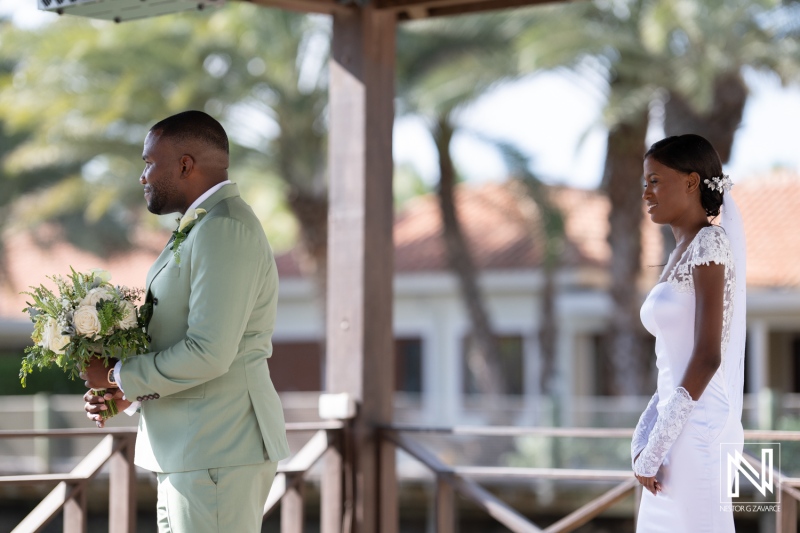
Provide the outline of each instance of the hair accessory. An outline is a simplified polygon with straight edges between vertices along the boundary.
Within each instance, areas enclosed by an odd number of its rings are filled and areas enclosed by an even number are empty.
[[[723,175],[720,177],[713,177],[709,179],[705,179],[704,182],[712,191],[717,190],[721,193],[729,192],[734,184],[728,175]]]

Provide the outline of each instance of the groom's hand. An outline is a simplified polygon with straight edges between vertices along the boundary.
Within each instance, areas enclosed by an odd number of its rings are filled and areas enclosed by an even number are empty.
[[[118,389],[109,389],[104,396],[94,396],[91,391],[87,391],[83,398],[86,402],[84,406],[88,418],[94,421],[99,428],[104,427],[104,420],[101,415],[102,411],[108,410],[105,404],[106,400],[115,400],[118,410],[122,411],[128,408],[132,402],[124,399],[122,391]]]
[[[85,380],[85,384],[87,388],[96,389],[103,389],[116,388],[116,385],[108,382],[108,372],[113,368],[116,363],[116,359],[109,359],[109,366],[105,366],[103,360],[99,358],[92,358],[84,372],[80,372],[80,377]]]

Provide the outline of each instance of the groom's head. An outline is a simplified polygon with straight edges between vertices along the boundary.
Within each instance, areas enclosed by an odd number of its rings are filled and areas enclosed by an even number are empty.
[[[146,166],[139,180],[143,187],[148,210],[156,214],[165,214],[173,212],[184,212],[192,202],[212,186],[227,179],[229,148],[227,135],[219,122],[207,114],[200,111],[186,111],[160,121],[151,128],[144,142],[143,158]]]

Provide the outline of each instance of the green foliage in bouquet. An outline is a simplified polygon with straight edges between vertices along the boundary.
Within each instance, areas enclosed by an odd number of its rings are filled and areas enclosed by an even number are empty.
[[[143,290],[111,285],[109,281],[111,276],[107,271],[95,269],[87,273],[78,273],[70,266],[71,274],[67,279],[60,276],[47,277],[55,283],[57,293],[43,285],[31,287],[32,291],[25,293],[33,299],[23,311],[28,313],[34,325],[32,337],[34,345],[26,348],[19,376],[22,386],[26,387],[26,377],[36,368],[40,369],[58,366],[74,380],[93,357],[100,357],[108,365],[109,359],[113,357],[124,361],[126,357],[145,352],[149,343],[145,330],[146,323],[135,303],[143,295]]]

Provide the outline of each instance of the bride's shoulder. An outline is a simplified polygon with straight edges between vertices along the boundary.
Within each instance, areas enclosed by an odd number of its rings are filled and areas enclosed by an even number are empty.
[[[723,227],[715,225],[711,225],[705,227],[700,230],[694,240],[695,250],[694,254],[696,263],[703,263],[714,262],[722,264],[729,264],[732,260],[730,241]]]

